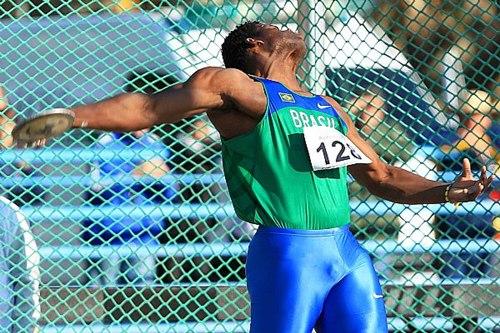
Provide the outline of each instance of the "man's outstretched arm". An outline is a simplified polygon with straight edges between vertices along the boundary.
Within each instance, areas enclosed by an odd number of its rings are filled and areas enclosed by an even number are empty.
[[[111,131],[132,131],[150,127],[157,124],[170,123],[214,109],[223,107],[230,99],[234,89],[245,83],[249,78],[242,73],[236,70],[217,68],[205,68],[195,73],[185,82],[171,87],[159,93],[152,95],[148,95],[140,93],[124,93],[99,102],[75,107],[71,109],[75,114],[74,127],[80,127]]]
[[[358,133],[353,123],[347,114],[343,112],[340,105],[331,98],[326,98],[338,110],[348,127],[348,138],[372,160],[372,164],[357,164],[349,166],[349,171],[358,182],[364,186],[373,194],[389,201],[407,204],[424,204],[441,203],[449,201],[454,202],[462,202],[475,200],[492,182],[492,177],[486,177],[486,168],[482,167],[480,179],[473,179],[469,161],[464,159],[463,174],[450,184],[431,180],[400,168],[386,164],[382,161],[374,150]]]

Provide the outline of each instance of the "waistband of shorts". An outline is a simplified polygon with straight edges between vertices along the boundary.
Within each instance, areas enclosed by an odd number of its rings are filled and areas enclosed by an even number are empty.
[[[273,226],[268,226],[260,225],[256,233],[263,233],[284,234],[293,235],[316,236],[324,236],[333,235],[346,232],[349,232],[349,224],[340,227],[324,229],[313,230],[307,229],[297,229],[285,228]]]

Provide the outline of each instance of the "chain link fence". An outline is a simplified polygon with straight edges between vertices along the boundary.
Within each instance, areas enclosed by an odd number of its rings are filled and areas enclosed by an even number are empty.
[[[361,134],[371,143],[384,160],[432,179],[450,181],[460,172],[462,158],[470,158],[475,173],[483,163],[498,176],[499,153],[499,3],[491,0],[242,1],[34,0],[3,0],[0,4],[0,145],[1,226],[0,231],[0,332],[247,332],[249,327],[249,304],[244,281],[245,254],[255,227],[236,218],[227,194],[221,164],[219,136],[204,116],[132,133],[108,133],[74,130],[40,150],[13,148],[11,133],[14,123],[49,108],[64,107],[91,102],[125,91],[153,93],[176,84],[203,66],[222,66],[220,47],[227,32],[246,20],[259,20],[303,31],[309,50],[299,72],[302,83],[313,91],[334,96],[352,117]],[[499,182],[497,176],[491,189],[472,203],[453,205],[406,206],[382,201],[351,180],[352,230],[372,255],[384,288],[390,330],[401,332],[500,332]]]

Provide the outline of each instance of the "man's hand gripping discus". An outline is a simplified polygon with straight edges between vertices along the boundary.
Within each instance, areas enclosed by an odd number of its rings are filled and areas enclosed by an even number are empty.
[[[21,148],[43,146],[49,140],[62,134],[73,126],[75,115],[73,111],[66,109],[52,109],[25,120],[14,128],[12,134],[17,146]]]

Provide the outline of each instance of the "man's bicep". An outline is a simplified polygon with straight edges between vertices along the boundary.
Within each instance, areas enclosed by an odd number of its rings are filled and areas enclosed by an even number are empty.
[[[155,124],[168,123],[176,122],[182,119],[199,114],[218,107],[222,106],[223,102],[222,97],[222,92],[211,84],[213,79],[214,70],[205,69],[197,72],[190,77],[186,82],[178,84],[161,92],[151,96],[151,116]]]
[[[355,128],[354,128],[348,132],[348,137],[372,162],[369,164],[355,164],[348,167],[349,172],[358,182],[367,187],[370,187],[380,182],[386,177],[388,170],[387,165],[382,161],[377,153],[370,144],[361,137]]]
[[[351,174],[357,181],[366,186],[371,183],[380,181],[385,175],[387,171],[387,165],[382,161],[377,153],[369,143],[360,136],[353,122],[349,116],[336,101],[329,97],[327,99],[335,108],[346,124],[348,129],[347,136],[351,142],[352,142],[373,162],[369,164],[357,164],[351,165],[347,168]]]
[[[371,145],[359,135],[359,133],[353,123],[347,115],[343,118],[347,118],[346,122],[348,126],[348,130],[347,137],[374,163],[381,162],[380,158],[377,153]]]
[[[230,68],[231,69],[215,68],[206,68],[195,73],[183,85],[175,88],[187,94],[180,98],[190,103],[190,116],[204,112],[216,110],[235,110],[246,114],[251,117],[260,119],[265,108],[266,102],[265,94],[262,85],[256,82],[245,73],[239,70]]]

